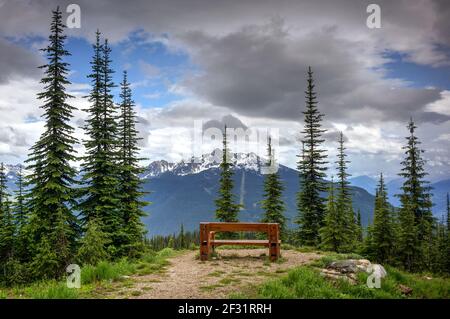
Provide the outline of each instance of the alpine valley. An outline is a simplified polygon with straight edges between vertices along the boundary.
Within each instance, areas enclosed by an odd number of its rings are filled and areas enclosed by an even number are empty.
[[[143,191],[148,192],[145,196],[145,200],[152,203],[144,209],[149,215],[143,219],[149,230],[149,236],[177,233],[183,223],[184,230],[193,230],[198,228],[199,222],[214,220],[215,208],[214,200],[218,191],[219,169],[219,163],[213,154],[206,154],[202,157],[174,163],[163,160],[154,161],[147,166],[141,177],[143,181]],[[260,204],[263,192],[263,183],[265,175],[261,173],[261,168],[264,164],[264,160],[253,153],[246,154],[240,153],[234,155],[234,191],[236,198],[244,207],[239,214],[239,220],[244,221],[257,221],[261,219],[262,211]],[[368,176],[350,178],[352,185],[353,204],[355,211],[360,210],[363,227],[367,225],[372,219],[374,201],[373,186],[376,182]],[[286,214],[289,226],[294,226],[294,221],[297,215],[296,204],[296,194],[299,188],[299,178],[297,170],[279,164],[279,172],[285,188],[283,196],[286,204]],[[450,180],[432,184],[434,188],[434,194],[437,204],[445,200],[444,188],[448,189]],[[7,165],[5,170],[8,178],[8,188],[14,191],[19,165]],[[394,196],[400,185],[398,180],[393,180],[391,187],[388,186],[392,205],[398,205]],[[440,204],[432,208],[436,217],[441,217]]]

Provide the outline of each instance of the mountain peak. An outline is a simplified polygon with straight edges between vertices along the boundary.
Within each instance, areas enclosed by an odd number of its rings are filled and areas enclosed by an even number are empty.
[[[187,160],[183,159],[177,163],[170,163],[165,160],[154,161],[148,165],[145,171],[142,175],[143,178],[155,177],[167,172],[170,172],[175,175],[182,176],[192,174],[196,174],[206,170],[219,167],[222,160],[222,150],[215,150],[210,153],[204,154],[200,157],[194,157],[194,156]],[[252,152],[248,153],[232,153],[232,162],[235,168],[255,171],[259,172],[264,159],[262,159],[256,154]]]

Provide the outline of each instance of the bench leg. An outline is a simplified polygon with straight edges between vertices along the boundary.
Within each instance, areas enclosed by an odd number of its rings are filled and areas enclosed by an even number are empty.
[[[200,259],[201,261],[205,261],[209,259],[210,252],[209,241],[209,234],[207,225],[201,224],[200,227]]]
[[[280,252],[279,233],[279,229],[278,225],[270,225],[268,234],[269,240],[269,252],[270,260],[272,261],[276,261],[280,256]]]

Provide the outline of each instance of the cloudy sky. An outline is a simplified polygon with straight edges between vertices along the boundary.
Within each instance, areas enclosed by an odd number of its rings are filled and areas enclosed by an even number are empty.
[[[73,124],[78,138],[83,139],[82,127],[87,103],[84,97],[89,89],[87,77],[92,49],[91,44],[97,28],[111,41],[117,84],[124,69],[128,70],[139,115],[139,128],[142,135],[142,155],[152,160],[163,159],[174,161],[191,156],[194,148],[193,129],[200,122],[205,127],[227,124],[232,127],[279,131],[278,155],[281,163],[294,168],[298,150],[304,105],[305,75],[308,66],[312,66],[315,76],[320,110],[325,114],[324,123],[330,159],[334,163],[337,133],[342,130],[346,138],[352,174],[376,176],[381,170],[392,179],[398,173],[407,122],[412,116],[419,126],[418,135],[422,140],[431,180],[450,178],[450,2],[445,0],[371,1],[346,0],[310,1],[257,0],[219,1],[202,0],[66,1],[40,1],[0,0],[0,160],[12,164],[22,162],[44,128],[36,95],[41,90],[39,65],[45,62],[39,49],[46,46],[51,12],[58,4],[63,12],[71,2],[81,7],[81,28],[68,29],[67,49],[73,54],[66,60],[71,64],[70,91],[76,98],[70,102],[79,109],[74,115]],[[371,29],[366,26],[367,6],[375,2],[381,7],[381,29]],[[81,146],[76,148],[81,155],[84,150]]]

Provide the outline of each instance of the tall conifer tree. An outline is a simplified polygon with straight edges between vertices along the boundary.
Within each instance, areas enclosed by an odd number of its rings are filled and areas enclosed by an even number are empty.
[[[0,268],[0,276],[1,278],[3,267],[8,259],[12,257],[13,253],[14,237],[14,227],[10,205],[9,196],[7,188],[7,179],[5,173],[4,165],[2,162],[0,165]]]
[[[373,258],[378,262],[382,263],[387,262],[391,262],[394,255],[395,235],[391,208],[388,202],[387,196],[387,192],[383,177],[381,173],[377,191],[376,193],[373,225],[372,230],[372,240],[373,248],[372,250],[374,254]]]
[[[402,169],[400,175],[404,180],[400,195],[401,207],[399,214],[400,226],[400,242],[399,253],[405,267],[410,270],[418,270],[425,261],[425,256],[428,249],[427,244],[431,235],[433,220],[431,209],[432,204],[430,200],[430,188],[424,179],[427,174],[424,168],[425,162],[422,158],[423,150],[419,148],[420,142],[415,135],[416,124],[411,119],[407,127],[410,134],[407,138],[407,145],[402,148],[405,150],[405,158],[402,162]]]
[[[307,79],[306,102],[306,109],[303,113],[305,117],[304,122],[304,128],[302,132],[304,136],[302,140],[304,144],[304,151],[298,164],[301,188],[297,196],[298,217],[295,223],[299,224],[299,239],[302,244],[311,245],[317,245],[319,242],[319,230],[323,225],[325,210],[324,199],[321,194],[326,191],[326,185],[324,181],[326,166],[326,157],[325,150],[320,148],[324,140],[321,136],[326,131],[320,127],[323,116],[318,109],[312,70],[309,66]]]
[[[29,246],[27,230],[27,226],[29,218],[28,209],[25,190],[24,187],[24,177],[23,168],[24,167],[20,166],[17,174],[17,178],[16,185],[17,189],[15,192],[15,200],[13,205],[14,219],[16,225],[17,237],[16,241],[17,245],[16,249],[17,257],[21,260],[26,260],[28,256],[28,246]]]
[[[285,206],[281,196],[284,188],[281,182],[277,171],[271,171],[265,176],[264,187],[264,199],[262,202],[262,207],[264,211],[262,222],[267,223],[279,223],[281,235],[283,239],[286,232],[286,218],[284,215]],[[276,165],[275,158],[275,153],[272,147],[271,136],[268,139],[267,153],[268,159],[268,168],[273,170]]]
[[[336,205],[337,213],[340,217],[339,218],[342,222],[341,228],[343,241],[341,249],[347,250],[351,250],[356,239],[356,233],[357,231],[355,223],[355,218],[352,203],[352,197],[350,187],[350,183],[348,180],[349,175],[347,172],[347,165],[349,162],[347,159],[346,149],[344,145],[344,137],[342,132],[340,131],[338,143],[338,153],[337,155],[338,159],[335,163],[337,164],[337,171],[338,181]]]
[[[140,199],[144,194],[141,190],[141,182],[139,175],[143,170],[139,165],[138,150],[139,152],[138,143],[139,139],[136,127],[136,114],[134,110],[134,102],[132,98],[132,92],[127,77],[126,70],[123,74],[123,80],[121,84],[121,92],[120,117],[118,130],[119,140],[119,191],[121,195],[120,202],[121,213],[123,218],[122,225],[122,232],[124,236],[123,248],[125,255],[133,255],[142,250],[144,237],[146,230],[140,218],[147,215],[140,209],[148,204]]]
[[[120,247],[122,218],[120,211],[119,176],[118,163],[118,134],[116,120],[117,116],[116,108],[113,102],[111,91],[114,86],[112,79],[113,71],[110,66],[111,62],[110,56],[111,50],[106,39],[102,44],[99,31],[97,31],[96,42],[93,47],[94,53],[91,63],[92,73],[88,76],[91,80],[92,87],[89,97],[91,105],[87,110],[89,116],[85,129],[88,140],[84,141],[86,152],[82,166],[84,187],[82,191],[82,201],[80,205],[83,215],[84,226],[91,219],[95,219],[101,226],[101,230],[109,236],[110,242],[110,253],[116,254],[116,247]]]
[[[49,45],[43,50],[49,62],[41,67],[44,71],[44,76],[41,81],[44,86],[44,91],[38,94],[38,98],[45,103],[40,107],[45,111],[43,117],[46,121],[44,133],[31,149],[31,153],[27,161],[32,172],[27,181],[30,188],[29,195],[32,209],[30,219],[30,228],[33,238],[35,257],[32,266],[37,276],[53,277],[61,275],[65,268],[72,258],[78,233],[77,220],[73,213],[73,208],[76,203],[76,192],[74,188],[76,171],[69,163],[75,160],[73,145],[78,141],[73,137],[73,129],[69,124],[74,108],[65,101],[72,96],[66,93],[66,86],[70,84],[67,78],[69,64],[63,59],[70,54],[64,47],[65,39],[62,12],[57,8],[53,13],[50,30]]]
[[[216,207],[216,217],[219,221],[224,222],[238,222],[238,213],[241,206],[235,202],[233,191],[233,182],[232,175],[233,177],[232,165],[230,162],[230,155],[227,143],[227,127],[225,126],[223,137],[222,161],[220,165],[221,171],[220,175],[220,180],[219,193],[218,197],[215,201]]]

